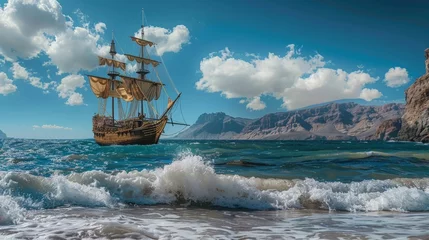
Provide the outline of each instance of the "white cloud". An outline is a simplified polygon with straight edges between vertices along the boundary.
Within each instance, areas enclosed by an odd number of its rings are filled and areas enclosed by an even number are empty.
[[[368,101],[381,96],[379,90],[363,88],[366,84],[374,83],[377,79],[360,70],[348,73],[340,69],[332,69],[324,67],[326,63],[320,54],[316,54],[307,58],[300,56],[300,52],[295,50],[295,45],[289,45],[289,50],[283,57],[270,53],[263,59],[254,58],[251,62],[233,57],[233,54],[227,47],[218,54],[212,54],[200,62],[200,70],[203,76],[196,84],[197,89],[209,92],[219,92],[227,98],[243,98],[251,99],[246,107],[253,109],[257,108],[262,109],[266,105],[259,100],[261,95],[269,95],[283,100],[283,106],[289,109],[294,109],[318,103],[348,98],[361,98]]]
[[[74,93],[71,94],[66,102],[66,104],[71,106],[82,105],[83,103],[83,95],[79,93],[74,92]]]
[[[95,31],[98,33],[104,34],[105,28],[106,30],[106,24],[102,22],[100,22],[96,24],[95,27]]]
[[[57,1],[47,0],[11,0],[0,9],[0,30],[1,34],[0,43],[0,55],[3,55],[7,61],[16,60],[18,57],[27,59],[35,57],[43,50],[47,48],[49,42],[46,34],[51,35],[64,30],[66,26],[66,21],[64,16],[61,11],[61,6]]]
[[[12,80],[7,77],[6,73],[2,72],[0,72],[0,94],[4,95],[5,96],[16,91],[17,88],[16,85],[14,85]]]
[[[60,126],[53,124],[55,125],[46,125],[46,124],[41,126],[37,125],[33,125],[33,129],[47,129],[64,130],[72,130],[72,128]]]
[[[364,89],[363,89],[359,97],[362,99],[367,100],[365,101],[370,101],[374,99],[380,98],[382,95],[383,94],[376,89],[370,89],[366,88]]]
[[[90,26],[89,17],[82,13],[79,9],[74,12],[78,19],[81,26],[74,26],[74,22],[72,18],[63,14],[61,5],[55,0],[9,0],[0,11],[0,31],[3,35],[0,39],[0,55],[9,61],[14,61],[20,58],[27,59],[35,57],[42,52],[46,52],[51,59],[50,63],[56,65],[60,73],[65,72],[72,73],[76,73],[80,70],[91,70],[96,67],[97,59],[95,55],[102,53],[102,48],[109,45],[103,44],[100,34],[104,34],[106,28],[106,24],[102,22],[98,22],[91,30]],[[147,38],[158,43],[158,53],[161,55],[166,52],[179,52],[183,44],[189,43],[189,31],[187,27],[183,25],[178,25],[171,30],[153,26],[145,27],[145,33]]]
[[[53,81],[46,83],[41,82],[41,78],[32,76],[26,69],[17,62],[13,62],[12,67],[9,69],[11,70],[13,74],[13,78],[16,80],[20,79],[22,80],[26,80],[33,86],[39,88],[43,90],[47,90],[50,86],[55,86],[56,83]]]
[[[51,86],[54,87],[58,84],[54,81],[48,82],[50,83],[45,83],[41,82],[41,78],[35,77],[29,77],[29,81],[32,86],[39,88],[43,90],[48,90]]]
[[[266,106],[264,102],[260,100],[260,97],[254,97],[254,98],[250,100],[248,104],[246,106],[247,109],[256,110],[261,110],[266,108]]]
[[[384,81],[386,84],[388,86],[393,88],[402,86],[410,81],[408,73],[406,69],[404,68],[398,67],[394,67],[396,68],[390,68],[386,74],[385,73],[385,77]]]
[[[101,55],[102,46],[98,44],[101,35],[92,32],[88,29],[80,27],[76,27],[73,29],[69,28],[65,31],[55,36],[55,40],[51,43],[46,52],[51,59],[51,63],[57,67],[59,74],[66,73],[76,73],[82,70],[92,70],[98,66],[98,60],[97,55]]]
[[[59,95],[63,98],[67,98],[67,105],[79,105],[84,103],[82,94],[71,91],[62,91],[63,82],[59,85],[52,81],[44,83],[42,78],[38,77],[19,63],[17,59],[29,59],[37,57],[42,54],[46,54],[50,58],[42,66],[54,65],[57,69],[57,74],[70,73],[75,76],[82,70],[91,71],[98,67],[98,60],[97,55],[108,56],[110,41],[104,42],[103,37],[107,27],[105,23],[101,22],[91,24],[88,17],[79,10],[74,11],[76,22],[69,16],[63,14],[61,5],[55,0],[10,0],[0,8],[0,64],[8,61],[13,63],[11,70],[15,79],[25,80],[34,86],[42,89],[45,93],[52,88],[58,89]],[[160,56],[166,52],[178,52],[184,44],[189,43],[189,31],[184,25],[178,25],[171,30],[152,26],[147,28],[146,37],[157,42]],[[16,91],[16,87],[6,75],[2,81],[2,94]],[[137,70],[137,64],[129,63],[127,72]],[[125,56],[117,53],[116,59],[128,63]],[[51,76],[47,71],[48,80]]]
[[[77,15],[83,27],[73,27],[74,23],[72,19],[63,15],[61,6],[56,0],[9,0],[3,9],[0,7],[0,31],[3,35],[0,39],[0,53],[7,61],[15,61],[19,58],[28,59],[38,56],[42,52],[46,53],[50,59],[49,63],[55,65],[58,69],[59,74],[66,72],[72,73],[76,73],[81,70],[91,70],[97,67],[97,60],[96,56],[102,46],[100,34],[104,32],[106,25],[103,23],[97,23],[93,29],[89,29],[89,23],[86,16],[79,10],[75,12]]]
[[[177,25],[171,30],[159,27],[149,26],[144,28],[144,37],[148,40],[156,43],[157,54],[162,56],[165,52],[173,52],[177,53],[181,50],[183,45],[189,43],[190,38],[189,31],[187,27],[183,25]],[[141,29],[135,33],[135,37],[141,38]]]
[[[56,90],[57,90],[59,97],[64,98],[68,98],[66,104],[69,105],[73,106],[78,105],[82,105],[83,103],[83,98],[82,94],[75,92],[77,88],[83,88],[85,81],[83,76],[81,75],[72,74],[63,78],[60,85],[59,84]]]
[[[13,78],[16,79],[23,79],[25,80],[29,78],[29,74],[28,71],[17,62],[14,62],[11,68],[11,70],[13,74]]]

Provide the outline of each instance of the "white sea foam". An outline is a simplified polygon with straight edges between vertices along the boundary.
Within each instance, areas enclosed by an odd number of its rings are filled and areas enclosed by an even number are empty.
[[[346,183],[336,182],[321,182],[313,179],[295,180],[248,178],[232,175],[226,175],[216,174],[213,167],[199,156],[188,153],[183,153],[172,163],[161,168],[150,170],[123,172],[111,174],[100,171],[91,171],[80,173],[73,173],[67,176],[55,175],[48,177],[36,176],[21,172],[0,172],[0,196],[8,201],[1,201],[0,213],[7,215],[8,222],[15,222],[14,217],[19,215],[18,209],[50,208],[59,206],[70,205],[93,207],[99,206],[114,207],[124,203],[143,204],[192,204],[233,208],[264,209],[287,209],[296,208],[350,211],[429,211],[429,179],[366,180],[359,182]]]
[[[8,196],[1,196],[0,194],[0,226],[3,225],[7,225],[16,223],[23,218],[24,215],[24,211],[19,205],[12,197]]]

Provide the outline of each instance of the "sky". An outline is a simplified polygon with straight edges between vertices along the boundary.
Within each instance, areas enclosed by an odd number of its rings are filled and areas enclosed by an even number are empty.
[[[98,111],[99,101],[92,92],[86,74],[105,76],[108,68],[98,65],[98,56],[107,56],[113,31],[118,53],[116,58],[127,63],[126,75],[135,76],[136,65],[126,59],[123,53],[138,55],[138,47],[129,37],[139,35],[142,18],[141,9],[144,9],[145,39],[156,42],[156,48],[147,49],[152,58],[164,62],[158,69],[168,95],[173,98],[177,95],[174,86],[182,93],[179,106],[174,112],[173,120],[193,124],[201,113],[222,112],[237,117],[256,118],[272,112],[286,111],[331,101],[354,101],[362,104],[377,105],[395,102],[404,102],[404,92],[417,78],[425,73],[424,50],[429,47],[429,35],[426,13],[429,5],[427,1],[275,1],[237,0],[227,1],[159,0],[155,1],[73,0],[64,1],[46,0],[0,0],[0,127],[9,137],[26,138],[92,138],[92,116]],[[167,126],[167,135],[182,130],[179,126]],[[161,108],[167,104],[165,99],[159,102]],[[152,68],[150,78],[157,78]]]

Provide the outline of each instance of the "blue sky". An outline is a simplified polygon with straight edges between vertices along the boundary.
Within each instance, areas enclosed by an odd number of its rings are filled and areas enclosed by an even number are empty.
[[[117,52],[137,54],[138,47],[128,38],[139,30],[141,23],[141,8],[144,8],[148,25],[147,36],[151,40],[159,40],[158,49],[178,90],[182,92],[181,105],[187,123],[194,123],[201,113],[222,111],[233,116],[255,118],[271,112],[283,111],[334,100],[349,99],[364,104],[382,104],[392,102],[403,102],[405,89],[424,73],[424,49],[429,48],[429,36],[426,13],[429,3],[422,1],[322,1],[98,1],[61,1],[54,3],[43,0],[27,1],[25,5],[19,0],[0,1],[1,6],[0,19],[0,111],[0,129],[11,137],[34,138],[91,138],[91,117],[97,111],[98,101],[92,93],[85,75],[89,73],[102,76],[106,73],[106,68],[96,68],[92,59],[104,52],[111,39],[112,29],[119,47]],[[181,129],[169,127],[167,132],[172,133]],[[174,91],[169,87],[169,93],[174,97]],[[176,119],[181,120],[179,108]],[[166,78],[165,71],[160,78]]]

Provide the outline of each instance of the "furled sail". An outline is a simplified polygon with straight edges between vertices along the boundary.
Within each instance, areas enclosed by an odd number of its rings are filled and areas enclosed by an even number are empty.
[[[122,62],[115,60],[102,57],[99,56],[99,65],[105,65],[112,66],[112,65],[117,68],[121,68],[124,72],[126,68],[126,64]]]
[[[124,85],[129,91],[136,100],[143,100],[147,101],[158,100],[160,96],[162,87],[162,84],[157,82],[146,80],[139,79],[126,76],[120,76],[124,82],[125,83]]]
[[[110,97],[121,98],[121,96],[116,90],[118,86],[119,86],[120,82],[116,80],[113,80],[114,81],[114,86],[113,91],[111,86],[112,84],[112,80],[105,78],[96,76],[88,75],[88,76],[90,80],[90,85],[93,92],[96,96],[96,97],[105,99],[106,98]]]
[[[139,63],[143,63],[142,62],[147,65],[150,64],[151,64],[155,67],[159,65],[160,63],[160,62],[150,59],[140,57],[127,54],[124,55],[127,56],[128,60],[131,61],[135,61]]]
[[[134,41],[139,45],[144,47],[145,46],[149,45],[151,48],[154,44],[155,46],[155,43],[142,39],[134,37],[132,37],[130,38]]]

